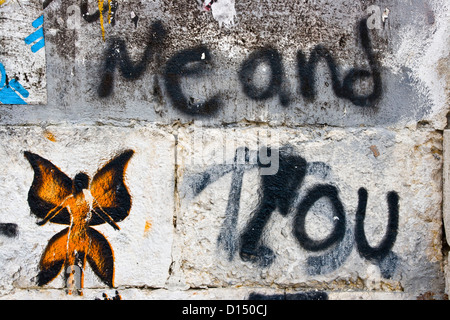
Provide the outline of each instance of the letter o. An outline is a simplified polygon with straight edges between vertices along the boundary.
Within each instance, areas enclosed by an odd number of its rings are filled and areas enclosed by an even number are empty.
[[[283,88],[283,65],[281,56],[276,49],[269,47],[265,47],[250,54],[250,55],[243,63],[238,74],[241,85],[244,92],[251,99],[258,101],[262,101],[271,98],[276,95],[279,95],[280,101],[283,106],[287,106],[289,103],[289,97],[287,92]],[[270,81],[266,88],[258,88],[253,81],[254,75],[257,68],[261,63],[267,63],[270,68]]]
[[[339,198],[337,188],[331,185],[317,185],[309,191],[298,207],[293,223],[294,235],[304,249],[311,251],[319,251],[324,250],[342,240],[345,234],[345,227],[346,223],[345,218],[345,212],[342,204]],[[334,220],[335,222],[333,230],[327,238],[319,240],[315,240],[310,238],[306,231],[305,224],[307,213],[317,200],[323,197],[327,197],[331,202],[334,213]]]

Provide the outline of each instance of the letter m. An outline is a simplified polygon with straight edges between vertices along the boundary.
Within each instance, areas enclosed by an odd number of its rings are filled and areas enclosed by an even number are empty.
[[[149,62],[152,58],[156,50],[153,47],[157,49],[161,46],[166,34],[166,32],[161,22],[157,21],[152,24],[149,34],[149,38],[141,59],[138,63],[133,63],[130,58],[124,40],[116,38],[111,40],[108,48],[106,49],[105,60],[103,67],[103,71],[98,91],[99,97],[108,97],[112,92],[114,84],[114,73],[117,66],[125,79],[132,80],[139,78],[145,71]]]

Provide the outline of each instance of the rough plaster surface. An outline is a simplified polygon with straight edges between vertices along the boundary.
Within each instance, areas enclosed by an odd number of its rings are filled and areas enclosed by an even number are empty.
[[[0,224],[16,224],[18,234],[0,233],[0,299],[94,299],[119,295],[123,299],[247,299],[255,295],[315,299],[399,299],[444,298],[449,289],[447,245],[443,230],[448,230],[446,144],[441,131],[446,127],[449,100],[448,39],[449,4],[444,0],[388,1],[327,1],[217,0],[208,10],[201,1],[118,1],[113,23],[103,20],[104,40],[100,20],[84,20],[80,5],[66,1],[52,0],[43,11],[31,1],[21,1],[25,17],[44,12],[45,48],[33,56],[45,62],[45,68],[27,78],[39,80],[39,100],[28,105],[0,105]],[[82,170],[91,176],[119,151],[130,148],[135,151],[125,174],[133,202],[129,217],[119,223],[120,231],[113,230],[108,224],[94,227],[106,236],[114,252],[115,288],[109,288],[86,266],[84,296],[67,296],[62,275],[42,288],[35,281],[40,257],[50,238],[64,227],[51,223],[38,227],[26,200],[34,173],[22,153],[27,150],[45,157],[71,177]],[[283,215],[279,206],[272,211],[259,237],[259,254],[246,260],[240,255],[241,236],[259,208],[264,208],[262,167],[256,162],[263,146],[281,149],[306,161],[305,175]],[[340,83],[353,70],[373,70],[360,36],[359,21],[368,18],[369,49],[380,69],[381,95],[372,106],[361,107],[335,94],[332,73],[323,59],[316,67],[316,95],[310,100],[301,95],[297,53],[303,52],[307,59],[318,45],[328,49],[335,63]],[[345,213],[345,232],[341,240],[317,252],[303,247],[293,233],[297,208],[316,185],[335,186]],[[388,192],[398,193],[399,220],[392,246],[380,260],[364,258],[355,232],[359,189],[366,188],[368,195],[364,232],[370,247],[382,243],[388,220]],[[186,72],[179,81],[187,102],[181,109],[172,102],[173,85],[166,85],[168,64],[185,50],[202,46],[193,58],[198,60],[204,72]],[[306,214],[305,229],[310,239],[318,241],[331,237],[338,218],[327,198],[319,198]],[[272,71],[268,62],[254,68],[252,81],[257,90],[275,86],[272,96],[257,100],[245,92],[239,70],[263,47],[277,50],[282,68]],[[99,97],[99,90],[108,57],[118,57],[109,97]],[[21,83],[30,60],[4,49],[0,58],[16,66],[14,75]],[[218,111],[195,115],[188,112],[216,94],[220,100]],[[373,78],[354,82],[357,94],[367,95],[374,87]],[[3,18],[1,26],[20,40],[31,32],[22,28],[13,32]],[[286,195],[295,170],[284,176],[278,195]],[[8,1],[0,5],[0,17],[10,16],[16,2]],[[22,50],[1,34],[2,48]],[[96,1],[87,1],[87,13],[93,15],[98,8]],[[243,163],[235,159],[247,147],[250,160]],[[152,56],[145,58],[145,48],[151,37]],[[273,73],[283,81],[279,87],[270,82]],[[128,78],[118,70],[121,62],[129,69]],[[132,68],[141,61],[145,67],[141,73]],[[124,64],[125,48],[130,62]],[[159,28],[150,28],[158,20]]]
[[[184,80],[183,89],[194,102],[199,102],[215,94],[220,94],[222,106],[215,115],[204,119],[216,125],[246,121],[267,122],[274,125],[323,124],[342,126],[357,126],[361,125],[398,127],[413,126],[420,121],[429,121],[434,128],[443,129],[446,123],[445,72],[435,73],[439,59],[448,59],[448,4],[444,1],[424,1],[387,3],[370,1],[296,1],[283,4],[271,1],[239,1],[233,4],[236,14],[234,25],[220,27],[214,16],[215,3],[211,12],[201,10],[195,0],[178,5],[171,1],[127,2],[120,3],[115,16],[115,25],[104,23],[105,42],[102,38],[99,20],[89,23],[79,16],[79,8],[68,3],[55,0],[45,9],[47,72],[49,103],[44,107],[4,108],[1,121],[10,124],[71,121],[69,122],[126,124],[130,120],[170,123],[176,120],[187,122],[193,118],[172,106],[163,80],[165,64],[177,51],[203,45],[211,51],[211,63],[205,75]],[[299,93],[299,80],[296,74],[296,54],[301,49],[307,56],[315,46],[321,45],[329,49],[343,78],[352,67],[368,69],[368,61],[359,41],[358,28],[359,21],[370,16],[366,9],[375,4],[382,11],[388,7],[389,13],[381,27],[368,30],[373,51],[381,66],[383,95],[374,108],[362,108],[336,96],[331,89],[330,75],[324,62],[319,64],[317,70],[317,95],[315,101],[307,101]],[[282,107],[277,96],[263,101],[252,100],[243,93],[238,77],[239,68],[252,52],[269,45],[280,52],[284,70],[284,86],[290,97],[290,105]],[[132,61],[141,61],[152,23],[160,20],[167,33],[161,45],[152,46],[159,53],[148,62],[146,70],[136,79],[124,79],[116,70],[113,94],[100,100],[97,93],[106,50],[113,39],[119,38],[125,41],[127,50]],[[370,81],[362,81],[356,90],[363,92],[370,91]],[[261,70],[260,79],[267,82],[268,71]],[[131,11],[140,18],[136,25],[130,18]],[[97,5],[89,3],[89,13],[95,12]],[[221,1],[231,6],[232,1]]]

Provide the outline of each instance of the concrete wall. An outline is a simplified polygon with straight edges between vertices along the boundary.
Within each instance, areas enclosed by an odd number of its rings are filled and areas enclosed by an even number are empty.
[[[236,299],[290,297],[300,299],[445,299],[448,292],[446,222],[447,126],[449,95],[449,3],[440,0],[386,1],[273,1],[269,0],[165,1],[111,0],[99,5],[96,1],[9,1],[0,1],[2,84],[0,94],[0,267],[0,298],[5,299],[47,299],[119,297],[123,299]],[[90,176],[91,185],[84,183],[80,171]]]

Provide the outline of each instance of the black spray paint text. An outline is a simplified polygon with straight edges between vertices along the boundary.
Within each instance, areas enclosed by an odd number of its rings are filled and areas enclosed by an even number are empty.
[[[323,254],[307,257],[307,272],[311,275],[327,274],[342,266],[351,253],[355,245],[360,257],[378,266],[381,274],[385,278],[392,278],[396,268],[398,257],[392,250],[397,238],[399,226],[399,196],[396,191],[389,191],[386,196],[388,215],[385,235],[376,246],[372,246],[367,239],[365,228],[366,211],[368,200],[368,192],[364,187],[358,189],[358,202],[353,225],[349,220],[340,197],[338,187],[329,183],[319,183],[305,190],[299,202],[295,201],[306,177],[310,175],[318,175],[325,179],[330,168],[325,162],[307,162],[302,156],[295,154],[290,146],[284,146],[278,150],[279,166],[277,173],[270,175],[260,175],[260,184],[257,205],[242,231],[238,231],[237,225],[239,216],[244,171],[254,168],[262,169],[268,165],[261,162],[261,155],[274,150],[268,147],[258,151],[257,163],[250,163],[251,151],[246,148],[236,148],[235,164],[214,165],[202,172],[194,175],[186,181],[195,196],[201,193],[207,186],[228,173],[232,173],[231,184],[224,220],[218,238],[218,247],[225,251],[230,262],[238,255],[243,261],[247,261],[264,268],[270,266],[276,257],[275,252],[266,244],[264,235],[269,221],[276,211],[284,217],[293,213],[292,232],[299,245],[306,251]],[[323,198],[329,200],[333,221],[332,229],[324,239],[316,240],[308,234],[306,223],[307,217],[314,205]]]
[[[306,101],[313,101],[317,95],[316,84],[316,69],[319,62],[324,61],[330,73],[333,91],[337,97],[348,100],[356,106],[365,107],[374,107],[382,95],[382,83],[380,65],[373,51],[366,20],[359,22],[358,35],[360,43],[368,63],[368,69],[354,67],[342,76],[335,60],[329,50],[322,45],[315,45],[308,58],[300,49],[297,53],[296,62],[296,73],[298,81],[298,90]],[[189,94],[183,91],[181,84],[183,78],[206,77],[212,61],[211,53],[207,46],[201,45],[196,47],[180,50],[170,57],[163,68],[163,78],[166,92],[170,101],[175,108],[186,114],[195,116],[212,115],[221,108],[221,94],[217,92],[202,102],[195,102],[188,98]],[[278,50],[272,47],[265,47],[253,51],[242,63],[238,71],[238,77],[243,93],[250,99],[257,101],[263,101],[273,98],[278,98],[281,105],[285,107],[289,106],[291,98],[284,85],[285,76],[282,57]],[[116,68],[120,71],[121,76],[128,80],[135,80],[141,77],[146,71],[150,62],[160,55],[164,48],[167,31],[161,22],[157,21],[151,25],[148,40],[140,60],[133,62],[130,57],[124,40],[119,38],[111,39],[105,52],[105,57],[102,68],[100,83],[97,92],[100,97],[108,97],[113,93]],[[269,82],[263,87],[256,84],[257,79],[256,70],[262,64],[267,65],[269,70]],[[370,92],[362,94],[358,92],[358,84],[362,81],[369,81],[372,87]]]

